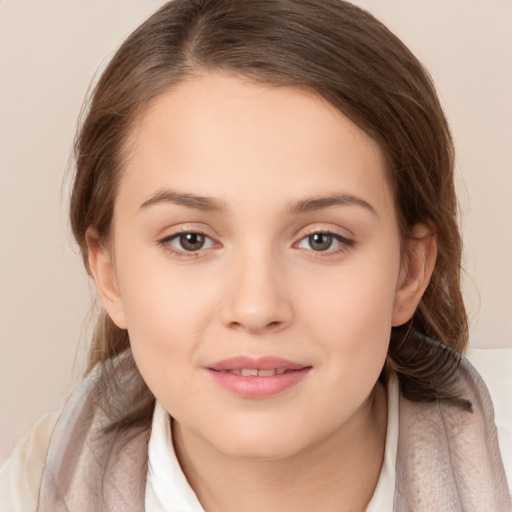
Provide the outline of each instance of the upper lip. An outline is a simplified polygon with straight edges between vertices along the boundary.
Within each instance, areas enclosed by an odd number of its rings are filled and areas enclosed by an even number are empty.
[[[294,362],[277,357],[271,356],[266,356],[257,358],[253,358],[245,356],[238,356],[219,361],[213,364],[207,366],[207,368],[215,371],[238,370],[247,369],[270,370],[274,369],[279,370],[299,370],[308,367],[308,365]]]

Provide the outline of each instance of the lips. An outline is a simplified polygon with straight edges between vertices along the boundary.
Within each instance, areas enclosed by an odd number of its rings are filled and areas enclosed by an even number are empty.
[[[206,367],[214,381],[230,392],[244,398],[257,399],[268,398],[278,394],[302,381],[313,367],[279,358],[269,356],[258,358],[252,358],[241,356],[220,361]]]

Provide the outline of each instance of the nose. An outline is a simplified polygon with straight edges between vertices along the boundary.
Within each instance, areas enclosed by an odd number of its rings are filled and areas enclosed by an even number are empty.
[[[292,302],[286,282],[285,273],[276,256],[269,250],[253,250],[250,254],[244,255],[240,254],[231,267],[224,291],[224,299],[221,305],[220,315],[222,323],[228,328],[255,334],[281,331],[291,324],[294,314]]]

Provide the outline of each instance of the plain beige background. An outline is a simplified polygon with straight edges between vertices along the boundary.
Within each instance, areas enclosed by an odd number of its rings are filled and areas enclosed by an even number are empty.
[[[7,455],[15,441],[44,413],[59,405],[81,374],[90,328],[89,306],[94,293],[87,280],[69,232],[66,215],[69,180],[63,182],[81,104],[95,70],[104,65],[118,44],[163,1],[159,0],[0,0],[0,412],[0,461]],[[471,321],[471,345],[483,347],[512,346],[512,0],[356,0],[371,11],[403,39],[431,71],[453,130],[457,152],[457,179],[464,221],[466,278],[465,290]]]

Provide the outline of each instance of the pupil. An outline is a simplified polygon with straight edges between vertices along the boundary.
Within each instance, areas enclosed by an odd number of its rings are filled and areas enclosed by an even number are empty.
[[[315,250],[320,251],[324,251],[330,248],[332,244],[333,238],[332,236],[324,233],[317,233],[309,236],[309,242],[311,247]]]
[[[205,242],[205,236],[199,233],[187,233],[180,236],[180,242],[183,248],[190,251],[194,251],[198,250],[202,248]]]

